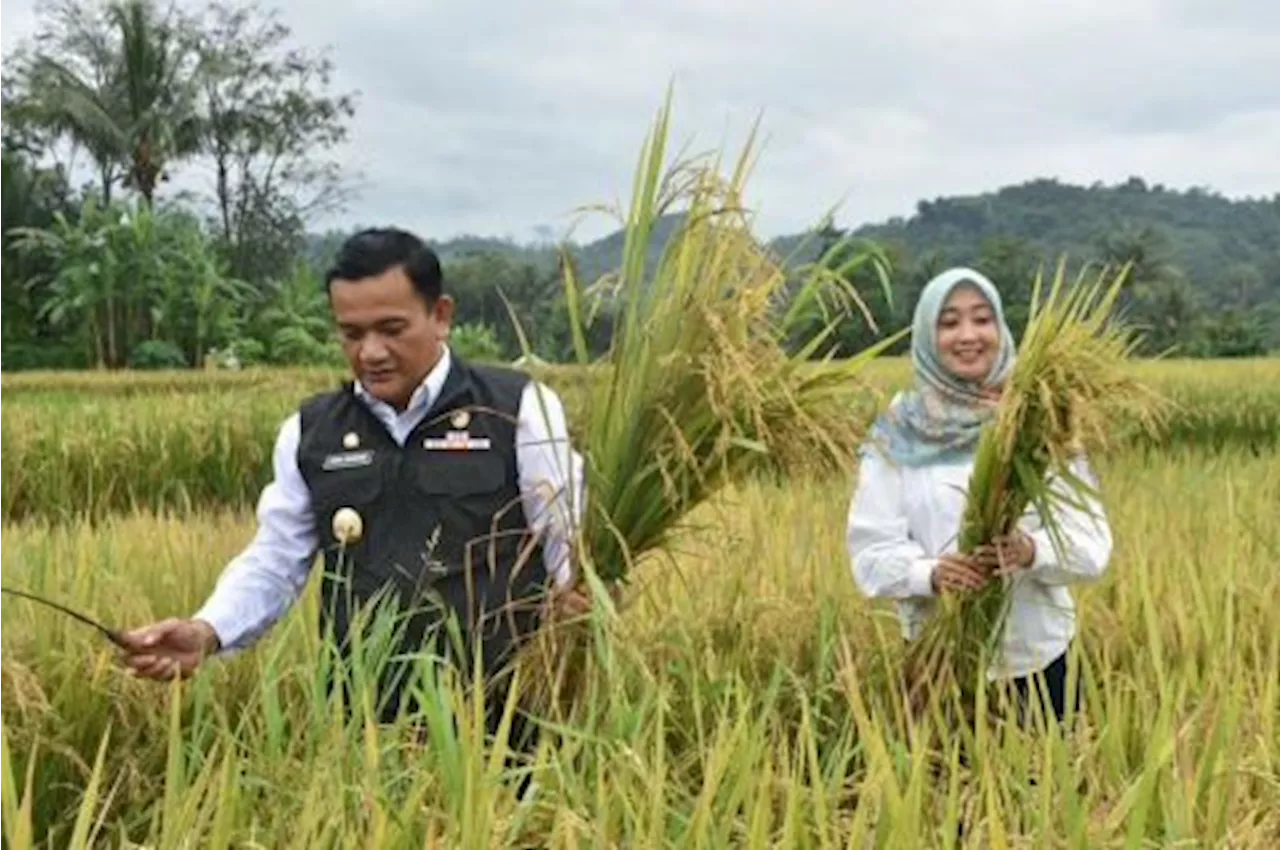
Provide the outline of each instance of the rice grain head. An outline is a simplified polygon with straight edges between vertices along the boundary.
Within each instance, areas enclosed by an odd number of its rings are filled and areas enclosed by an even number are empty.
[[[839,315],[815,332],[799,330],[805,312],[795,307],[820,301],[828,291],[839,293],[840,276],[822,262],[796,270],[770,252],[751,232],[751,216],[741,202],[754,151],[754,134],[727,176],[722,175],[719,157],[694,157],[666,165],[670,100],[660,111],[641,153],[631,204],[623,219],[624,248],[621,267],[590,288],[580,284],[571,257],[564,257],[566,299],[580,365],[606,376],[587,388],[582,427],[586,447],[586,514],[578,535],[577,580],[599,591],[603,585],[626,582],[637,563],[670,548],[682,532],[687,516],[725,486],[755,475],[850,468],[865,423],[854,407],[865,366],[902,335],[892,336],[851,358],[836,360],[827,353]],[[610,347],[602,362],[593,362],[586,353],[592,315],[611,318]],[[676,226],[654,262],[652,243],[659,222],[674,219]],[[553,637],[543,674],[532,681],[554,681],[555,659],[566,653]]]

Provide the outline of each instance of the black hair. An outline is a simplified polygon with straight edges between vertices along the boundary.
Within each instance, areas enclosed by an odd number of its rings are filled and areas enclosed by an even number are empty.
[[[343,243],[325,277],[326,290],[329,291],[334,280],[356,281],[380,275],[395,267],[402,267],[420,297],[431,307],[443,294],[443,275],[440,262],[434,251],[415,235],[397,228],[372,228],[355,233]]]

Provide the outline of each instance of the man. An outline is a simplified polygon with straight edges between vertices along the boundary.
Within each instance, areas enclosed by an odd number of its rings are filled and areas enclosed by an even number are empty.
[[[469,673],[473,650],[479,649],[488,678],[510,661],[517,643],[538,629],[543,590],[554,584],[562,607],[573,615],[586,611],[587,599],[572,589],[570,555],[573,531],[583,501],[581,460],[570,446],[562,403],[553,391],[514,371],[463,363],[446,346],[453,308],[436,255],[415,236],[397,229],[372,229],[354,235],[343,245],[326,281],[331,308],[355,382],[306,402],[282,424],[273,453],[274,478],[259,499],[257,533],[251,544],[227,566],[210,598],[192,619],[169,619],[129,633],[126,663],[140,676],[159,679],[190,675],[207,656],[242,649],[260,639],[300,596],[317,551],[323,551],[322,622],[346,648],[358,607],[390,593],[402,612],[398,652],[444,651],[442,615],[452,615],[464,638],[462,672]],[[401,703],[405,681],[388,675],[381,681],[382,720],[392,719]],[[500,689],[490,710],[492,732],[505,700]]]

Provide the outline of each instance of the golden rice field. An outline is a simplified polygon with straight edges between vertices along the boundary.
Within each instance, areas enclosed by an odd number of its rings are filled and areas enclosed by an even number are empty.
[[[1081,637],[1076,647],[1087,707],[1077,727],[1064,738],[1011,729],[985,730],[965,762],[955,746],[927,752],[928,733],[905,722],[893,686],[904,654],[893,612],[858,598],[841,540],[855,474],[745,485],[704,510],[675,558],[644,563],[616,621],[600,615],[576,712],[547,728],[532,764],[514,769],[479,741],[473,708],[457,688],[441,688],[425,742],[406,729],[343,722],[317,673],[329,662],[314,630],[315,600],[310,595],[261,646],[172,686],[133,681],[114,662],[112,649],[84,627],[10,597],[3,601],[3,830],[6,847],[541,847],[572,848],[877,847],[1280,847],[1280,380],[1280,361],[1144,364],[1151,381],[1177,403],[1164,446],[1145,439],[1098,461],[1118,549],[1104,580],[1078,591]],[[3,381],[3,582],[66,601],[120,626],[189,613],[202,601],[225,561],[247,542],[276,424],[298,398],[335,380],[333,373],[266,372],[230,375],[5,375]],[[575,389],[590,377],[560,369],[545,375],[574,408]],[[905,364],[886,361],[875,369],[875,383],[888,390],[906,380]],[[517,800],[511,770],[532,770],[537,794]],[[851,415],[868,416],[876,399],[851,397]],[[440,721],[451,704],[463,720],[456,729]]]

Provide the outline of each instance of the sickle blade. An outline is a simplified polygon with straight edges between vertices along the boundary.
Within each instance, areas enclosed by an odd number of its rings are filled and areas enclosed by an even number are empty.
[[[61,604],[34,594],[21,590],[4,587],[0,587],[0,593],[8,594],[35,602],[53,609],[97,630],[115,645],[123,649],[128,649],[127,645],[119,631],[108,627],[90,617]]]

